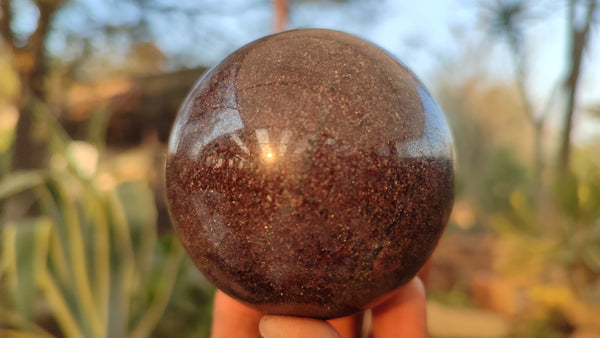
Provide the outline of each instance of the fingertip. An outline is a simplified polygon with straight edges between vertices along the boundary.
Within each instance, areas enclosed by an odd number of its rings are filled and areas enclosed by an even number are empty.
[[[254,338],[258,336],[258,332],[257,328],[259,320],[262,315],[261,313],[237,301],[219,290],[215,294],[213,314],[213,320],[211,338],[227,338],[231,337],[244,338]]]
[[[398,289],[383,303],[372,309],[373,315],[373,336],[379,338],[396,337],[400,336],[405,337],[427,337],[426,302],[425,287],[420,278],[416,277]]]
[[[407,283],[407,288],[412,289],[417,296],[424,298],[426,297],[426,285],[424,281],[419,277],[417,276]]]
[[[331,338],[340,338],[340,336],[333,326],[326,321],[300,317],[269,315],[264,315],[259,322],[259,331],[262,338],[310,338],[316,337]]]
[[[269,334],[272,334],[273,328],[272,329],[273,321],[273,316],[269,315],[265,315],[259,320],[258,327],[261,338],[265,338],[269,337]],[[271,336],[274,337],[276,336]]]
[[[363,328],[363,324],[365,320],[364,316],[365,316],[364,312],[360,312],[353,315],[328,320],[327,322],[332,325],[341,337],[362,337]]]

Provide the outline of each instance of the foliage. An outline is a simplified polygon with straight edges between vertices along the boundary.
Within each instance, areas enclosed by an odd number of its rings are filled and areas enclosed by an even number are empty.
[[[88,114],[93,119],[84,141],[73,141],[52,116],[63,118],[71,113],[65,99],[67,89],[108,76],[129,76],[159,72],[169,68],[193,65],[224,43],[206,13],[221,14],[269,5],[265,2],[250,2],[232,10],[217,6],[135,0],[96,2],[73,0],[2,1],[0,7],[0,232],[0,335],[79,336],[173,336],[208,337],[212,290],[170,234],[156,236],[156,208],[148,182],[138,179],[121,179],[98,167],[106,153],[104,138],[107,114]],[[579,74],[590,34],[597,33],[589,27],[597,24],[597,1],[480,0],[482,27],[490,37],[507,44],[514,70],[512,82],[490,81],[472,65],[482,59],[481,43],[473,42],[477,49],[463,49],[465,60],[440,68],[457,73],[433,79],[441,83],[441,102],[454,126],[458,160],[458,197],[480,232],[493,230],[498,239],[495,272],[508,280],[520,275],[517,293],[529,302],[521,310],[515,336],[536,337],[564,337],[575,318],[572,304],[581,304],[585,314],[589,304],[600,304],[600,148],[581,149],[569,142]],[[566,7],[568,47],[564,54],[565,72],[542,105],[533,93],[530,27]],[[12,152],[21,145],[20,152],[32,158],[25,142],[30,138],[42,139],[50,159],[33,168],[10,171]],[[433,299],[455,306],[472,306],[468,287],[457,286],[446,294],[432,294]],[[553,110],[564,110],[565,119],[558,127],[564,129],[560,147],[548,147]],[[184,32],[186,45],[180,55],[166,55],[158,47],[164,39]],[[21,124],[31,114],[35,125],[19,136],[16,116]],[[359,17],[372,18],[373,3],[362,4]],[[599,104],[585,108],[590,116],[600,116]],[[19,24],[37,16],[37,27],[24,27]],[[548,150],[561,147],[566,154],[551,157]],[[564,168],[563,173],[548,164],[556,159]],[[22,6],[36,7],[33,11],[22,11]],[[147,164],[135,163],[138,171]],[[463,82],[466,73],[473,76]],[[568,150],[575,149],[571,159]]]
[[[458,182],[460,202],[471,206],[476,219],[475,224],[494,231],[497,236],[494,270],[518,299],[515,303],[515,336],[536,337],[564,336],[566,331],[556,325],[562,315],[565,323],[572,325],[583,325],[585,313],[594,313],[600,302],[600,170],[597,145],[568,144],[571,157],[566,161],[558,156],[550,156],[545,146],[550,140],[550,112],[575,95],[573,91],[566,98],[552,92],[545,103],[540,105],[531,94],[534,90],[528,86],[531,69],[527,59],[527,24],[542,17],[536,14],[542,8],[527,7],[533,3],[526,1],[480,1],[483,6],[483,18],[492,37],[501,38],[508,46],[513,58],[514,77],[508,86],[496,80],[485,79],[480,73],[466,78],[449,72],[441,81],[442,104],[455,131],[458,162]],[[573,89],[573,84],[563,79],[557,86],[560,90]],[[575,58],[570,49],[566,58]],[[594,106],[587,109],[593,117]],[[556,166],[548,165],[556,158]],[[566,59],[566,63],[578,61]],[[586,48],[580,44],[576,48]]]
[[[520,256],[520,259],[509,259],[511,269],[518,269],[534,258],[549,275],[549,269],[557,267],[565,269],[565,274],[576,293],[591,300],[600,301],[600,291],[597,279],[600,274],[600,168],[586,159],[580,159],[586,163],[579,166],[580,170],[555,181],[552,190],[547,193],[553,198],[542,201],[538,204],[534,203],[534,196],[527,196],[527,192],[522,190],[514,190],[510,197],[510,207],[495,219],[496,229],[508,240],[515,242],[520,241],[512,251]]]
[[[560,338],[567,337],[574,332],[574,328],[561,310],[556,308],[550,308],[545,311],[540,318],[516,325],[515,333],[515,337],[546,338]]]
[[[0,335],[17,331],[43,335],[58,335],[70,337],[146,337],[155,329],[163,315],[178,280],[178,273],[184,260],[184,251],[172,235],[156,238],[156,210],[152,193],[147,182],[137,180],[112,183],[97,167],[97,147],[89,143],[69,140],[41,102],[35,111],[37,123],[43,126],[53,153],[49,168],[9,172],[0,179],[0,198],[3,215],[0,242],[0,294],[11,296],[0,298]],[[15,212],[13,197],[22,194],[30,194],[32,208],[15,208],[24,212]],[[44,323],[49,318],[59,326],[59,332],[50,332]],[[182,296],[194,289],[189,287],[176,291]],[[196,305],[207,307],[206,302]]]
[[[162,319],[153,333],[152,337],[163,337],[168,338],[173,337],[173,332],[177,332],[177,336],[184,337],[209,337],[212,320],[212,303],[213,305],[214,288],[204,277],[188,258],[183,262],[183,266],[179,273],[177,286],[173,291],[172,299],[166,309]]]
[[[473,305],[468,290],[463,286],[458,285],[453,287],[450,291],[446,292],[442,292],[434,290],[428,294],[428,298],[442,304],[455,307],[472,307]]]

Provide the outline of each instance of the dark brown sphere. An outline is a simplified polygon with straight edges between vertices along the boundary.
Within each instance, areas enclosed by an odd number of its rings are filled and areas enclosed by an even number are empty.
[[[171,214],[177,234],[193,261],[209,280],[227,294],[265,313],[331,318],[352,314],[410,280],[426,262],[440,238],[452,207],[454,190],[453,148],[450,133],[444,116],[420,81],[402,64],[377,47],[356,37],[336,31],[309,29],[289,31],[257,40],[236,51],[202,77],[181,107],[170,138],[166,177]]]

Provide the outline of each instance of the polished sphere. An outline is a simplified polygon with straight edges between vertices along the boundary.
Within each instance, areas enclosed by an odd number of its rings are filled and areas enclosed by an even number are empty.
[[[445,117],[421,82],[401,63],[379,48],[356,37],[338,31],[307,29],[290,31],[262,38],[237,50],[204,75],[191,91],[179,111],[169,143],[166,180],[171,214],[176,232],[191,258],[208,279],[227,294],[265,313],[327,318],[345,316],[364,309],[414,277],[432,253],[444,229],[452,207],[454,192],[453,145]]]

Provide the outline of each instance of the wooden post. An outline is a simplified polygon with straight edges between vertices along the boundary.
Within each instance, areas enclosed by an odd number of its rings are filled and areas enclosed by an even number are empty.
[[[274,0],[273,5],[274,3],[274,25],[273,29],[275,33],[285,31],[287,25],[289,13],[289,9],[288,5],[287,0]]]

